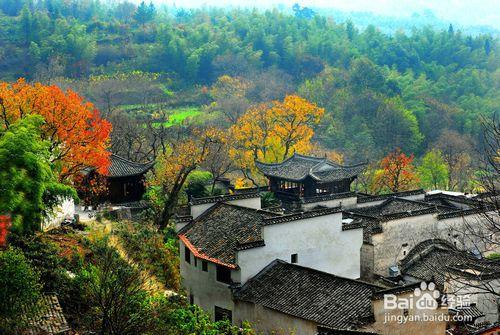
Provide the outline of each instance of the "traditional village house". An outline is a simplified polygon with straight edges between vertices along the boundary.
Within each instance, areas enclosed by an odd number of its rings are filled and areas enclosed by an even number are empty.
[[[410,283],[425,281],[435,283],[449,299],[449,307],[460,304],[473,306],[479,313],[475,315],[479,322],[485,322],[493,323],[499,321],[500,300],[493,292],[500,292],[500,263],[478,258],[477,256],[457,249],[454,245],[447,241],[440,239],[432,239],[422,242],[414,247],[400,263],[401,275],[405,282]]]
[[[372,295],[382,288],[375,285],[360,281],[337,276],[310,268],[288,263],[280,260],[275,260],[265,267],[255,276],[250,279],[240,288],[236,289],[234,294],[235,306],[234,320],[237,324],[247,320],[253,320],[257,330],[267,333],[315,335],[322,329],[332,334],[336,331],[349,331],[366,334],[372,330],[370,326],[374,319],[371,303]]]
[[[104,203],[119,204],[136,202],[142,200],[143,195],[145,192],[145,176],[148,171],[152,169],[154,164],[153,162],[141,163],[133,162],[117,155],[111,153],[110,160],[110,165],[107,174],[103,176],[107,187],[107,191],[98,202]],[[87,180],[91,180],[97,172],[93,169],[86,171],[86,176]],[[93,204],[85,204],[89,205]]]
[[[145,190],[145,175],[153,166],[153,162],[143,163],[136,163],[116,155],[112,154],[110,158],[111,162],[106,178],[108,186],[108,194],[105,200],[116,204],[127,202],[133,202],[141,200]]]
[[[359,278],[384,286],[400,286],[402,261],[414,247],[425,241],[438,236],[457,247],[467,247],[465,237],[452,233],[464,220],[486,210],[479,201],[440,193],[428,195],[422,190],[409,191],[380,196],[361,194],[350,191],[350,187],[363,165],[341,166],[322,158],[295,155],[279,164],[256,164],[269,179],[269,188],[283,204],[281,212],[261,209],[260,198],[257,192],[245,192],[190,200],[190,215],[179,217],[177,223],[180,238],[181,276],[191,302],[199,305],[213,315],[216,320],[226,317],[237,323],[245,318],[262,325],[262,331],[270,332],[273,321],[281,330],[288,323],[305,335],[313,331],[326,334],[371,332],[369,322],[342,326],[324,321],[327,313],[321,312],[325,307],[313,297],[322,292],[311,278],[316,278],[319,272],[325,282],[334,281],[370,285],[365,282],[353,281]],[[295,279],[301,283],[300,290],[308,293],[301,302],[288,294],[285,288],[274,291],[278,284],[268,284],[277,278],[274,273],[281,273],[282,281]],[[376,300],[366,295],[361,299],[372,304],[373,322],[378,333],[391,335],[392,327],[382,328],[379,316],[384,314]],[[276,293],[284,295],[284,303],[264,298]],[[335,293],[336,299],[347,301],[348,291]],[[340,309],[336,309],[337,318],[347,317]],[[436,327],[444,331],[448,326],[446,322]],[[482,316],[481,310],[475,309],[469,312]],[[290,282],[289,288],[296,284]],[[290,309],[296,303],[296,309]]]
[[[422,290],[420,282],[378,291],[373,297],[373,304],[374,322],[372,326],[377,334],[392,335],[424,334],[427,335],[446,335],[448,310],[440,304],[439,296],[434,295],[435,288],[432,285],[430,289],[426,286]],[[395,297],[400,304],[400,308],[393,308],[391,303],[385,306],[385,300],[388,295]],[[416,306],[425,305],[430,305],[435,305],[428,308],[419,308]]]
[[[244,207],[230,202],[245,201],[249,204],[255,203],[255,196],[244,194],[217,198],[228,202],[218,201],[212,197],[212,203],[204,203],[203,206],[211,206],[201,214],[194,210],[192,220],[184,225],[179,231],[181,260],[180,268],[184,286],[187,290],[191,301],[209,311],[217,319],[234,311],[231,289],[235,284],[241,285],[245,283],[275,259],[279,259],[348,278],[358,278],[360,274],[360,249],[362,242],[362,228],[342,231],[342,214],[340,208],[325,208],[307,212],[282,215],[260,209],[260,197],[259,208]]]
[[[288,210],[308,210],[317,206],[334,207],[340,206],[345,208],[354,207],[356,204],[356,194],[351,191],[351,184],[356,178],[358,174],[364,170],[366,164],[360,164],[349,166],[343,166],[331,161],[326,158],[320,158],[296,154],[280,163],[272,164],[256,162],[257,167],[269,180],[269,188]]]
[[[480,202],[460,197],[438,194],[428,196],[420,193],[420,198],[411,199],[390,195],[358,198],[358,207],[344,210],[344,219],[352,226],[356,223],[365,227],[365,238],[362,253],[362,279],[371,280],[375,276],[399,276],[398,262],[405,257],[410,250],[419,243],[432,238],[442,238],[463,249],[470,249],[479,245],[467,233],[464,223],[477,221],[479,214],[487,210]]]

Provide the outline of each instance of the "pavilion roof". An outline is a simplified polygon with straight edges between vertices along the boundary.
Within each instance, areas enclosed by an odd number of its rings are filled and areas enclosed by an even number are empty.
[[[329,160],[326,157],[322,158],[296,154],[280,163],[265,163],[256,161],[257,168],[267,177],[273,177],[286,180],[300,182],[309,177],[319,182],[329,182],[347,179],[354,178],[364,170],[366,163],[357,164],[348,166],[339,164]]]

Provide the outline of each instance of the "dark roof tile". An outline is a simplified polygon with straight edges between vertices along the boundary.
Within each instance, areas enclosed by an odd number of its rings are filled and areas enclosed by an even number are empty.
[[[69,327],[58,300],[57,296],[53,294],[45,294],[36,307],[36,311],[33,316],[26,320],[27,324],[27,330],[22,334],[33,335],[40,335],[65,334],[70,331]]]
[[[358,193],[358,203],[364,203],[385,200],[392,197],[403,197],[422,194],[422,196],[426,192],[422,189],[415,189],[417,190],[412,190],[406,191],[396,192],[388,194],[376,195],[371,195],[362,193]]]
[[[371,307],[371,298],[374,291],[381,288],[361,281],[344,278],[309,268],[287,263],[276,259],[234,293],[235,299],[250,302],[293,316],[315,322],[319,325],[340,329],[355,329],[361,325],[370,322],[373,318]]]
[[[212,196],[199,198],[193,198],[189,201],[192,205],[207,204],[212,203],[229,201],[233,200],[248,199],[253,198],[260,197],[260,195],[258,191],[252,191],[254,192],[249,192],[230,194],[216,196]]]
[[[183,241],[189,241],[190,245],[201,255],[206,256],[209,261],[217,260],[221,263],[236,266],[236,251],[244,245],[251,246],[258,246],[263,240],[261,233],[264,218],[275,216],[277,214],[264,211],[219,202],[179,231],[179,235]]]
[[[258,162],[255,163],[257,167],[265,176],[278,178],[293,181],[302,181],[308,177],[321,182],[329,182],[333,181],[354,178],[365,169],[365,163],[349,166],[343,166],[328,160],[327,158],[321,158],[296,154],[280,163],[274,163],[274,164]]]
[[[108,172],[107,177],[124,177],[140,175],[145,173],[154,166],[154,162],[144,163],[139,163],[133,162],[119,156],[112,154],[110,157],[111,163]]]

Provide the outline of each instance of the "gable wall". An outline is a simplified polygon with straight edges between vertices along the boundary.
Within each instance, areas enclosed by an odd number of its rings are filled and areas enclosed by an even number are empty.
[[[357,199],[356,195],[355,197],[350,197],[328,200],[302,204],[303,211],[304,210],[310,210],[317,206],[322,206],[330,208],[339,207],[345,208],[349,208],[356,207]]]
[[[372,241],[374,248],[374,273],[387,277],[389,267],[395,264],[405,256],[404,252],[409,252],[414,246],[423,241],[437,236],[437,221],[434,215],[430,214],[404,218],[382,222],[382,228],[383,232],[372,236]],[[408,244],[404,248],[403,244]]]
[[[389,198],[385,198],[385,199],[367,202],[361,203],[357,203],[357,207],[360,208],[365,207],[378,205],[382,203],[388,199]],[[397,197],[400,198],[401,198],[409,200],[422,201],[425,199],[425,194],[415,194],[417,195],[399,196]]]

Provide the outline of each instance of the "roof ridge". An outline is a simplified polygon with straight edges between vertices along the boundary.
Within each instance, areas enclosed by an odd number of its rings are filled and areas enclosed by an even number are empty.
[[[289,157],[278,163],[270,163],[262,162],[258,160],[255,160],[255,164],[258,164],[272,166],[280,165],[290,160],[294,157],[295,157],[295,152],[293,155]]]
[[[154,160],[149,161],[144,163],[139,162],[135,162],[113,153],[112,152],[110,156],[112,156],[125,162],[133,164],[142,165],[144,166],[147,165],[154,163]]]
[[[313,210],[301,212],[282,215],[279,215],[275,217],[263,218],[264,225],[268,225],[277,224],[304,219],[333,214],[340,213],[342,212],[342,208],[340,206],[338,207],[322,208],[317,210]]]
[[[383,287],[377,285],[363,280],[344,277],[331,273],[317,269],[309,267],[302,265],[289,263],[285,261],[281,260],[280,260],[283,264],[288,266],[300,268],[311,271],[317,273],[327,275],[335,278],[357,283],[366,285],[371,286],[375,288],[381,288]]]

